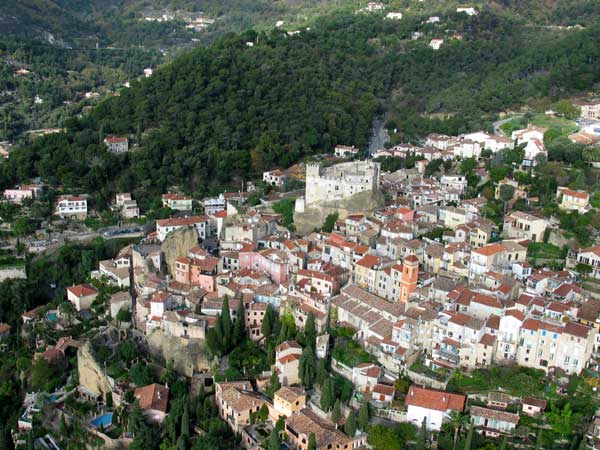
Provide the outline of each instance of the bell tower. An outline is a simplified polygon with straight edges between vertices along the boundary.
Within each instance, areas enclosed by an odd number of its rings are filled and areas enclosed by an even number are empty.
[[[407,302],[411,293],[415,291],[417,286],[419,264],[418,259],[415,255],[409,255],[404,260],[402,267],[402,279],[400,285],[400,302]]]

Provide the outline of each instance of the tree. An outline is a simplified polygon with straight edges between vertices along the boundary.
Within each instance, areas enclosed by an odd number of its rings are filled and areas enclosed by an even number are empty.
[[[472,442],[473,441],[474,427],[473,423],[471,423],[468,431],[467,436],[465,441],[464,450],[471,450]]]
[[[400,436],[396,432],[394,428],[380,424],[376,424],[370,428],[368,436],[368,441],[374,450],[402,450],[405,446],[405,440]]]
[[[316,347],[316,337],[317,333],[316,330],[315,317],[313,313],[309,312],[306,322],[305,327],[306,345],[311,347],[314,351]]]
[[[118,312],[116,316],[116,320],[119,324],[123,322],[130,322],[131,320],[131,312],[127,309],[125,308],[121,308]]]
[[[339,217],[339,215],[336,211],[335,213],[329,214],[326,218],[324,223],[321,229],[321,231],[329,233],[331,233]]]
[[[370,418],[370,414],[369,405],[366,401],[361,404],[359,411],[358,418],[358,425],[359,429],[365,432],[368,430]]]
[[[225,347],[229,348],[231,344],[232,332],[233,331],[232,324],[229,307],[229,302],[228,297],[226,294],[223,299],[222,308],[220,318],[222,324],[223,336],[223,340]]]
[[[425,450],[426,448],[427,432],[427,419],[425,416],[422,421],[421,426],[419,433],[417,437],[417,443],[416,448],[419,450]]]
[[[541,450],[543,442],[543,430],[542,428],[538,428],[538,430],[536,438],[535,450]]]
[[[579,414],[573,414],[569,403],[566,403],[562,409],[559,409],[554,402],[551,402],[551,411],[545,414],[554,431],[563,437],[570,435],[572,432],[573,427],[578,420]]]
[[[327,362],[325,358],[322,358],[318,360],[317,366],[316,381],[318,385],[322,388],[323,388],[325,382],[329,376],[327,370]]]
[[[453,450],[456,450],[460,428],[464,425],[465,417],[460,411],[453,410],[450,414],[448,422],[452,427],[454,431],[453,442]]]
[[[314,433],[312,431],[309,436],[308,445],[308,450],[317,450],[316,443],[316,438]]]
[[[561,100],[555,104],[554,108],[557,113],[562,114],[565,118],[570,119],[574,119],[580,116],[580,108],[573,105],[573,103],[567,100]]]
[[[342,416],[340,399],[336,398],[332,411],[331,416],[331,421],[335,423],[336,423],[340,420]]]
[[[316,372],[316,358],[312,347],[308,346],[303,349],[303,351],[299,363],[299,372],[301,381],[304,386],[309,390],[312,386],[315,378]]]
[[[500,199],[503,201],[504,205],[504,210],[506,210],[507,203],[513,198],[515,193],[515,187],[509,184],[503,184],[502,186],[501,184],[499,191]]]
[[[332,408],[334,403],[334,395],[333,386],[331,378],[327,378],[321,387],[321,391],[320,406],[325,412],[329,412]]]
[[[273,371],[270,378],[269,384],[269,388],[267,392],[272,398],[276,392],[281,388],[281,384],[277,372]]]
[[[55,376],[55,371],[53,366],[49,364],[47,360],[43,358],[41,358],[32,366],[31,381],[33,388],[37,390],[49,390],[52,388],[53,380]]]
[[[181,420],[181,436],[185,438],[186,440],[186,445],[188,441],[189,443],[190,435],[190,424],[189,409],[187,401],[184,407],[184,411]]]
[[[14,445],[10,431],[10,427],[7,423],[3,428],[0,429],[0,450],[14,450]]]
[[[238,306],[236,314],[236,321],[234,326],[233,335],[233,340],[236,346],[238,345],[244,340],[246,331],[245,326],[245,310],[243,302],[241,298],[238,303]]]
[[[261,329],[262,334],[267,340],[271,337],[273,329],[273,311],[271,305],[269,304],[265,313],[262,324]]]
[[[356,433],[357,426],[356,423],[356,419],[353,411],[351,411],[344,425],[344,432],[350,437],[354,437]]]
[[[268,448],[268,450],[280,450],[281,448],[281,443],[278,432],[274,429],[273,429],[269,437]]]

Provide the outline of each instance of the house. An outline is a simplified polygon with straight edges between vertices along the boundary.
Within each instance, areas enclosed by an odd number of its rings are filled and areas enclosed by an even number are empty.
[[[156,383],[137,388],[134,392],[134,398],[138,400],[139,406],[147,420],[154,423],[162,423],[167,415],[168,398],[169,394],[169,388],[159,384]]]
[[[478,14],[478,12],[475,8],[471,7],[457,7],[456,12],[459,13],[464,13],[470,16],[474,16]]]
[[[378,406],[391,404],[394,399],[395,395],[395,388],[392,386],[379,383],[373,388],[371,398],[371,402]]]
[[[349,437],[337,428],[335,424],[319,416],[310,409],[306,408],[292,415],[286,421],[285,428],[288,441],[292,448],[299,450],[308,450],[308,444],[311,434],[315,435],[316,444],[315,450],[328,450],[357,449],[366,444],[367,440],[367,435],[363,434],[358,434],[353,437]]]
[[[163,207],[167,207],[173,210],[182,211],[191,211],[193,208],[193,199],[185,195],[178,193],[169,193],[162,195],[162,201]]]
[[[372,363],[361,363],[352,368],[352,382],[356,390],[360,392],[371,392],[377,384],[382,374],[382,369],[378,366]]]
[[[0,339],[3,339],[9,336],[10,335],[11,327],[11,326],[5,323],[0,323]]]
[[[77,311],[89,310],[93,302],[96,298],[99,292],[92,286],[88,284],[81,284],[79,285],[75,285],[67,288],[67,299],[72,303],[73,303]]]
[[[600,99],[596,100],[582,102],[577,105],[581,108],[581,118],[593,120],[600,120]]]
[[[129,193],[117,193],[115,197],[115,205],[120,211],[123,218],[128,219],[139,217],[140,211],[136,200],[132,199],[131,194]]]
[[[577,263],[586,265],[591,267],[590,275],[596,278],[600,278],[600,246],[596,246],[579,250],[577,257]]]
[[[502,433],[509,433],[515,428],[519,421],[519,415],[495,409],[491,409],[477,406],[472,406],[470,410],[471,422],[487,436],[495,437],[500,435]]]
[[[292,387],[282,386],[274,395],[273,401],[274,403],[274,409],[278,417],[275,420],[282,416],[287,418],[300,411],[306,407],[306,392],[303,387]]]
[[[545,146],[544,141],[536,139],[531,139],[533,140],[526,141],[525,151],[523,163],[524,166],[536,166],[538,163],[537,155],[542,155],[547,157],[547,152]]]
[[[271,171],[263,172],[263,181],[273,186],[279,187],[284,185],[287,179],[287,175],[283,170],[278,169]]]
[[[545,133],[549,130],[546,128],[540,127],[530,124],[528,124],[527,128],[518,130],[512,132],[511,138],[519,144],[525,143],[534,140],[542,141],[543,143]]]
[[[522,409],[523,413],[530,416],[534,416],[542,413],[545,411],[547,404],[546,400],[542,400],[531,397],[524,397],[522,400]]]
[[[412,385],[409,390],[405,400],[407,407],[407,421],[418,427],[420,427],[424,420],[428,430],[436,431],[440,431],[444,419],[453,411],[463,412],[467,398],[464,395],[451,393],[419,387]]]
[[[589,199],[590,201],[590,195],[586,192],[573,190],[566,187],[557,187],[557,199],[559,203],[558,208],[569,211],[577,211],[581,214],[585,214],[590,208]]]
[[[535,242],[543,242],[545,232],[550,223],[545,219],[523,211],[515,211],[505,217],[504,221],[503,234],[508,238],[527,240]]]
[[[251,423],[251,414],[258,412],[264,406],[268,407],[269,403],[266,398],[254,391],[249,381],[239,381],[235,382],[223,382],[215,384],[215,397],[220,417],[230,426],[234,433],[241,433],[244,428]]]
[[[128,138],[126,137],[109,136],[105,138],[103,142],[107,147],[110,152],[116,154],[126,153],[128,150]]]
[[[212,230],[210,224],[210,220],[208,216],[192,216],[188,217],[184,217],[158,220],[156,222],[157,239],[163,242],[169,233],[178,229],[189,226],[194,226],[196,229],[200,238],[204,239],[212,235]]]
[[[25,199],[32,199],[39,195],[42,191],[42,187],[38,185],[23,185],[13,189],[8,189],[4,190],[4,199],[11,203],[21,204]]]
[[[399,20],[402,19],[403,15],[402,13],[398,12],[390,12],[386,14],[386,18],[389,19]]]
[[[281,385],[287,386],[300,383],[299,370],[299,363],[302,352],[302,347],[295,341],[291,340],[289,341],[285,341],[278,345],[275,350],[275,365],[274,370],[278,374]]]
[[[445,41],[442,39],[432,39],[430,42],[429,46],[434,50],[439,50]]]
[[[82,196],[73,196],[65,195],[67,196],[62,196],[57,200],[55,212],[59,217],[63,218],[74,217],[80,219],[85,219],[87,216],[87,199]]]
[[[353,146],[342,145],[338,144],[335,148],[334,151],[335,157],[343,158],[350,157],[354,156],[359,153],[359,149],[357,147]]]

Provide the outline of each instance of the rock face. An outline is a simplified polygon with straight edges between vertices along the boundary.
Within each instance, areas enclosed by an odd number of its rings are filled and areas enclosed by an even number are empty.
[[[210,362],[207,357],[208,352],[203,341],[196,339],[184,339],[165,335],[161,330],[157,329],[146,337],[150,352],[155,357],[162,359],[166,362],[173,360],[175,370],[180,374],[189,377],[193,375],[194,371],[206,371],[210,369]]]
[[[383,194],[378,190],[370,191],[360,192],[344,199],[337,201],[321,202],[317,205],[307,205],[302,212],[295,211],[294,216],[294,222],[297,232],[302,233],[308,233],[314,229],[322,226],[327,216],[337,211],[339,215],[339,219],[344,219],[350,214],[370,212],[384,205],[385,201]]]
[[[184,227],[176,230],[168,234],[161,246],[161,249],[165,257],[165,260],[171,274],[175,274],[175,260],[180,257],[186,255],[191,248],[198,245],[198,233],[194,227]]]
[[[78,366],[79,384],[89,391],[97,395],[101,395],[104,397],[106,393],[111,392],[113,383],[111,379],[106,374],[101,366],[95,359],[92,352],[92,348],[90,342],[86,342],[81,346],[79,347],[77,355],[78,361]]]

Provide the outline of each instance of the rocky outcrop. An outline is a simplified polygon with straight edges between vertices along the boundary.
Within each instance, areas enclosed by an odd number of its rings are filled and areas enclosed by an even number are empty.
[[[175,274],[175,260],[180,257],[186,255],[191,248],[198,245],[198,233],[194,227],[184,227],[176,230],[168,234],[161,246],[161,249],[165,257],[165,260],[171,274]]]
[[[206,371],[210,369],[210,362],[208,358],[208,353],[204,341],[196,339],[184,339],[176,337],[168,336],[158,329],[156,329],[146,337],[150,352],[153,356],[166,362],[172,360],[174,364],[174,369],[180,374],[189,377],[193,375],[194,371]]]
[[[339,219],[345,219],[349,214],[360,213],[369,213],[385,204],[385,200],[383,195],[379,190],[361,192],[339,201],[321,202],[317,205],[310,205],[305,207],[303,212],[294,211],[294,224],[298,233],[309,233],[315,228],[320,228],[324,223],[328,215],[337,212],[339,215]]]
[[[98,396],[102,395],[104,397],[106,393],[111,392],[112,388],[112,381],[106,374],[102,366],[95,360],[90,342],[86,342],[79,347],[77,355],[78,361],[78,368],[79,384],[90,392]]]

